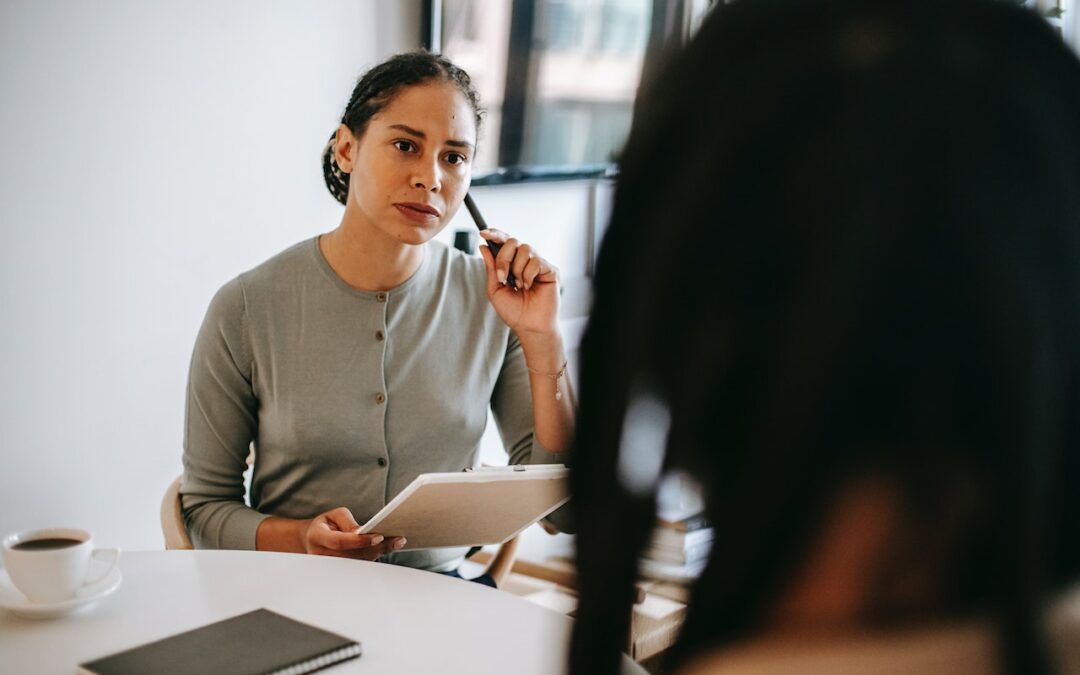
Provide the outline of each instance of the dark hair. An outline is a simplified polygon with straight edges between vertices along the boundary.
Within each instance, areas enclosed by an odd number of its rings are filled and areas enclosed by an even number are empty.
[[[1080,279],[1080,63],[1047,24],[1031,12],[988,0],[739,0],[719,7],[638,104],[595,277],[595,303],[582,344],[582,381],[572,480],[580,596],[571,649],[572,674],[615,674],[628,631],[637,563],[655,521],[655,489],[638,492],[619,477],[635,402],[652,399],[670,415],[660,467],[687,472],[701,483],[716,541],[704,571],[692,588],[688,614],[670,665],[758,631],[801,565],[838,492],[864,476],[884,474],[900,491],[909,544],[896,564],[919,563],[919,546],[938,546],[942,590],[933,608],[878,607],[869,622],[983,615],[996,622],[1005,667],[1016,674],[1048,671],[1039,621],[1044,599],[1080,571]]]
[[[421,50],[396,55],[367,71],[356,84],[341,120],[357,138],[362,136],[371,118],[385,108],[401,89],[435,80],[452,83],[464,95],[474,112],[478,132],[481,125],[483,112],[478,95],[467,73],[444,57]],[[331,194],[343,205],[347,203],[349,175],[341,170],[334,157],[336,130],[324,148],[322,156],[324,179]]]

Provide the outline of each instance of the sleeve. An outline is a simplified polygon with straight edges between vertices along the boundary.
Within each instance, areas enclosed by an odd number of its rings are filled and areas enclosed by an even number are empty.
[[[186,400],[183,459],[184,475],[181,490],[181,501],[185,524],[195,548],[254,549],[256,528],[265,516],[245,505],[244,475],[250,445],[256,434],[258,402],[252,387],[252,363],[246,336],[246,303],[241,279],[237,278],[222,287],[212,300],[197,337],[190,366]]]
[[[509,464],[569,464],[570,457],[567,452],[555,453],[545,448],[535,439],[531,388],[522,348],[516,335],[510,330],[506,354],[492,395],[491,406],[498,431],[509,456]],[[574,533],[574,528],[570,516],[569,503],[551,513],[545,520],[564,533]]]

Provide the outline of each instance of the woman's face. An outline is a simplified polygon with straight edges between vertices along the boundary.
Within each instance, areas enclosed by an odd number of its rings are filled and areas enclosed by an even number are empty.
[[[397,93],[385,108],[371,118],[364,134],[357,140],[344,125],[338,129],[337,160],[343,171],[351,173],[347,206],[362,222],[403,243],[420,244],[432,238],[453,218],[469,187],[477,132],[473,110],[462,93],[451,83],[435,81],[409,87]]]

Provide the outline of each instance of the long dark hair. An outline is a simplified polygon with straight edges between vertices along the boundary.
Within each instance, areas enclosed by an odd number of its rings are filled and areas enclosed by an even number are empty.
[[[444,81],[453,84],[466,98],[474,113],[478,133],[481,125],[483,113],[478,94],[466,72],[441,55],[420,50],[396,55],[368,70],[356,83],[341,120],[357,139],[362,136],[371,118],[385,108],[397,93],[407,87],[434,81]],[[334,158],[335,129],[323,151],[322,158],[324,180],[332,196],[344,205],[348,202],[349,174],[342,171]]]
[[[930,608],[903,607],[883,598],[868,622],[915,621],[929,617],[989,616],[998,627],[1003,661],[1014,674],[1048,671],[1039,625],[1043,600],[1080,571],[1080,130],[1080,64],[1051,28],[1031,12],[988,0],[737,0],[714,11],[691,42],[640,99],[597,268],[594,309],[582,345],[581,399],[572,482],[581,596],[571,652],[572,673],[615,674],[628,631],[637,561],[655,520],[655,494],[625,481],[627,408],[643,398],[667,410],[667,440],[658,444],[663,470],[682,469],[700,481],[717,540],[704,572],[692,589],[689,612],[671,663],[753,634],[798,570],[835,494],[860,476],[883,473],[900,490],[910,544],[897,564],[918,563],[919,546],[933,547],[942,591]]]

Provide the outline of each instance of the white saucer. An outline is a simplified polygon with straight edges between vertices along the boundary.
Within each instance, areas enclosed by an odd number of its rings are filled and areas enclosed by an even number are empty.
[[[24,618],[42,619],[58,617],[87,608],[103,598],[115,592],[122,582],[122,577],[119,568],[114,568],[105,578],[93,585],[79,590],[74,597],[63,601],[47,603],[35,603],[30,601],[13,586],[5,570],[0,569],[0,607]]]

